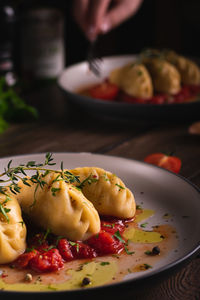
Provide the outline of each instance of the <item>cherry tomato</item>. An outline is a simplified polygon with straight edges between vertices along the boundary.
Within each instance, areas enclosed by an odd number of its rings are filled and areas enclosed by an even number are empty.
[[[177,156],[168,155],[161,153],[154,153],[152,154],[151,154],[146,157],[145,157],[144,161],[151,164],[156,165],[160,167],[164,168],[170,171],[175,173],[179,173],[181,166],[181,162],[180,158],[176,157]]]
[[[104,82],[97,85],[96,85],[90,89],[89,88],[89,92],[90,96],[96,99],[109,100],[111,101],[115,100],[116,97],[119,91],[119,89],[117,85],[113,84],[108,81],[104,81]]]

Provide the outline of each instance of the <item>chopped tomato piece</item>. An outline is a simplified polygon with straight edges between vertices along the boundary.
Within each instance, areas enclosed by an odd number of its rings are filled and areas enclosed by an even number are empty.
[[[191,85],[190,84],[189,89],[192,95],[196,95],[200,93],[200,85]]]
[[[178,92],[175,96],[174,94],[174,102],[177,103],[182,103],[188,100],[191,96],[190,90],[188,86],[183,86],[179,93]]]
[[[116,222],[101,221],[101,230],[103,231],[110,232],[108,233],[113,234],[118,231],[121,232],[123,232],[125,228],[125,225],[122,220],[119,220]]]
[[[127,94],[123,92],[120,94],[120,100],[121,98],[122,102],[130,103],[134,103],[143,104],[147,103],[148,101],[147,99],[139,98],[134,97]]]
[[[161,153],[155,153],[151,154],[146,157],[145,157],[144,161],[151,164],[156,165],[160,167],[164,168],[175,173],[179,173],[181,166],[181,162],[180,158],[176,157],[177,156],[168,155]]]
[[[73,255],[75,259],[92,258],[97,257],[97,254],[95,250],[88,245],[83,243],[79,241],[75,241],[77,242],[71,242],[71,248]]]
[[[28,267],[30,260],[34,258],[37,254],[38,256],[38,251],[34,249],[35,250],[29,251],[31,252],[26,252],[20,255],[17,259],[14,264],[17,268],[24,268]]]
[[[99,255],[113,254],[121,252],[124,248],[124,247],[123,243],[116,239],[110,233],[103,231],[101,231],[96,235],[87,240],[87,242],[90,246],[96,250]]]
[[[68,243],[67,239],[63,239],[65,238],[61,239],[60,239],[58,243],[58,246],[57,246],[60,253],[62,257],[65,261],[68,261],[73,260],[74,256],[73,258],[72,250],[71,252],[69,241]]]
[[[32,269],[37,272],[49,272],[58,270],[62,268],[64,264],[63,263],[62,257],[57,249],[54,248],[42,253],[39,253],[34,257],[30,260],[29,264]]]
[[[29,247],[29,248],[33,248],[38,250],[39,251],[45,250],[45,249],[49,248],[49,246],[48,242],[45,238],[44,234],[42,233],[38,233],[36,234],[28,241]]]
[[[164,94],[157,94],[159,95],[154,95],[149,101],[150,104],[164,104],[166,101],[166,95]]]
[[[90,96],[96,99],[109,100],[115,100],[116,97],[119,91],[119,90],[118,86],[107,81],[104,81],[104,82],[97,85],[96,85],[90,89],[89,88],[89,92]]]

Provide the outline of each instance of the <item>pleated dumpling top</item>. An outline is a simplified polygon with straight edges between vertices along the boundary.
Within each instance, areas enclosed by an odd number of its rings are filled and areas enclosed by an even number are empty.
[[[136,207],[133,193],[127,188],[120,178],[113,174],[101,168],[93,167],[81,167],[69,171],[79,177],[81,184],[81,188],[84,195],[88,200],[92,202],[94,206],[97,210],[100,215],[104,215],[116,217],[121,218],[132,218],[135,214]]]
[[[129,95],[133,97],[146,99],[150,99],[153,95],[153,87],[151,78],[149,73],[145,66],[143,64],[135,63],[130,63],[121,68],[115,69],[110,73],[109,78],[110,81],[118,86],[125,92]]]
[[[73,241],[78,240],[86,240],[91,236],[98,233],[100,230],[100,221],[98,213],[91,202],[86,199],[82,192],[72,185],[59,178],[57,173],[51,172],[42,178],[46,182],[42,188],[37,183],[33,183],[29,180],[28,182],[31,186],[24,185],[22,181],[18,183],[21,188],[20,193],[18,193],[17,198],[23,210],[35,224],[45,229],[48,229],[56,235],[63,236]]]
[[[0,193],[0,202],[1,206],[0,219],[0,264],[9,263],[13,261],[21,254],[25,251],[26,247],[26,226],[23,221],[20,207],[15,197],[7,191],[5,194]],[[2,210],[4,213],[3,215]]]
[[[167,61],[174,65],[177,68],[181,75],[181,80],[183,84],[192,85],[200,85],[200,69],[198,65],[193,61],[181,55],[179,55],[173,51],[167,51],[165,55]]]
[[[179,72],[175,66],[167,61],[161,58],[144,58],[143,62],[147,68],[151,75],[152,80],[153,82],[154,90],[157,92],[165,93],[174,95],[178,93],[181,89],[181,77]]]

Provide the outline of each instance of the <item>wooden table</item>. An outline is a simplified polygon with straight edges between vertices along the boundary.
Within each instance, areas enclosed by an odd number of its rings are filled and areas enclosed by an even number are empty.
[[[71,107],[55,83],[51,85],[33,92],[27,96],[28,101],[38,107],[40,114],[39,120],[35,122],[12,125],[5,133],[0,136],[0,157],[10,156],[28,153],[53,152],[91,152],[124,157],[132,159],[143,160],[146,155],[155,152],[170,152],[174,151],[176,155],[180,157],[182,161],[182,166],[180,174],[188,179],[195,184],[200,187],[200,136],[196,135],[192,135],[188,133],[188,128],[191,122],[180,123],[162,122],[146,122],[143,120],[130,122],[116,122],[93,117],[84,113],[78,107]],[[195,257],[192,261],[175,275],[151,288],[140,293],[142,294],[129,298],[142,300],[145,299],[151,300],[170,299],[195,300],[200,299],[200,257]]]

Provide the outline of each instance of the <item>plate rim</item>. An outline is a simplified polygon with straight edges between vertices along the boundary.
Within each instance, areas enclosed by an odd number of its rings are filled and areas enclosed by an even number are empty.
[[[127,286],[131,284],[137,284],[141,282],[146,279],[152,279],[161,274],[161,275],[171,270],[188,262],[196,255],[200,252],[200,239],[195,245],[191,251],[182,257],[166,265],[161,267],[157,270],[155,270],[150,273],[145,273],[139,277],[127,279],[124,281],[117,282],[99,286],[90,287],[82,289],[67,290],[49,291],[18,291],[4,290],[0,290],[0,294],[9,295],[15,295],[13,294],[22,295],[39,295],[37,294],[46,295],[71,294],[81,294],[92,293],[103,289],[103,290],[115,288],[119,288],[123,286]],[[127,158],[115,155],[102,154],[90,152],[58,152],[49,152],[55,155],[85,155],[98,156],[117,159],[139,163],[139,164],[148,166],[150,168],[157,169],[164,172],[171,174],[171,175],[179,178],[196,190],[200,194],[200,188],[184,176],[177,174],[165,169],[158,166],[149,164],[149,163],[138,160],[137,159]],[[37,155],[41,155],[45,156],[47,152],[37,152],[35,153],[19,154],[17,155],[0,157],[0,164],[2,159],[7,159],[12,158],[13,160],[21,157],[25,157]]]

